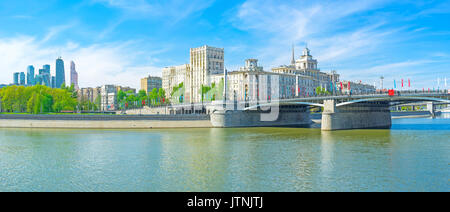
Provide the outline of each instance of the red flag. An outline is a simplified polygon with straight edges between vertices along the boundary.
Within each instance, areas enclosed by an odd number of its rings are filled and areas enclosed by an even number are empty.
[[[410,79],[408,79],[408,87],[411,87]]]
[[[343,83],[341,81],[340,84],[341,90],[343,90]]]
[[[401,79],[401,85],[403,89],[404,86],[403,79]]]
[[[142,100],[142,105],[145,105],[145,100]]]
[[[348,82],[348,90],[350,90],[351,89],[350,84],[350,82]]]
[[[390,96],[394,96],[395,95],[395,91],[393,89],[389,89],[391,90],[388,90],[388,95]]]

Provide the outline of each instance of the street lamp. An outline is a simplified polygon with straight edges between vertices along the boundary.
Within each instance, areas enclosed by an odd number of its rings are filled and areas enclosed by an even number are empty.
[[[380,78],[380,85],[382,91],[383,89],[383,82],[384,78],[382,75]]]

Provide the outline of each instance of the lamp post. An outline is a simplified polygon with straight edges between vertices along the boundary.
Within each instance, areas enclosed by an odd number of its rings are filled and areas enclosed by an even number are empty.
[[[382,91],[383,89],[383,82],[384,78],[382,75],[380,78],[380,87]]]

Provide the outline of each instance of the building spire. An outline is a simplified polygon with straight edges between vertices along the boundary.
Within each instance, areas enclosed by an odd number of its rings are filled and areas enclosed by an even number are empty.
[[[291,64],[294,65],[295,65],[295,48],[293,43],[292,46],[292,55]]]

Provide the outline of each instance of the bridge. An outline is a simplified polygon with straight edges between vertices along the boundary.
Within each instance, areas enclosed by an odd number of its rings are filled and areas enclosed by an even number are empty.
[[[317,107],[323,108],[322,117],[322,130],[362,129],[375,128],[391,128],[391,119],[390,108],[394,106],[415,103],[426,103],[428,109],[433,116],[435,113],[435,104],[450,104],[450,92],[446,91],[431,92],[404,91],[389,95],[388,93],[374,94],[346,95],[303,97],[265,101],[255,101],[235,102],[233,107],[225,109],[225,112],[231,110],[231,113],[217,112],[213,111],[212,116],[213,126],[215,121],[218,121],[217,125],[222,127],[263,126],[271,126],[302,125],[310,121],[309,116],[309,109]],[[259,115],[263,114],[265,109],[279,107],[279,118],[271,123],[256,120],[255,114],[259,111]],[[219,116],[229,116],[227,117],[221,117],[213,121],[215,112]]]

